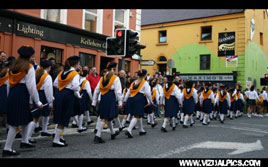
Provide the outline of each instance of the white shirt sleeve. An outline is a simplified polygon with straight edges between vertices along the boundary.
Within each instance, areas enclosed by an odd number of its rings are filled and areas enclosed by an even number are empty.
[[[126,102],[130,95],[130,89],[128,89],[125,96],[124,97],[123,102]]]
[[[149,85],[147,81],[146,81],[143,86],[144,92],[150,103],[153,103],[152,99],[151,90]]]
[[[177,99],[179,104],[181,104],[181,98],[179,90],[177,86],[175,86],[173,92],[174,90],[175,96]]]
[[[195,89],[194,88],[193,96],[195,103],[196,105],[198,101],[198,99],[197,90]]]
[[[217,93],[214,103],[215,106],[216,104],[219,105],[219,93]]]
[[[54,101],[53,92],[52,79],[50,75],[48,75],[45,80],[42,86],[44,86],[44,90],[46,98],[48,102],[49,104],[50,102],[49,106],[52,107],[53,105],[53,99]]]
[[[200,105],[204,104],[203,103],[203,93],[201,91],[200,96]]]
[[[113,83],[114,85],[114,91],[116,96],[117,102],[118,100],[118,105],[121,106],[122,104],[122,90],[121,83],[119,77],[116,77],[116,78]]]
[[[72,85],[70,89],[74,91],[75,93],[75,91],[79,91],[80,89],[79,79],[79,75],[77,73],[71,82],[71,86]]]
[[[83,89],[85,89],[87,92],[90,98],[91,101],[93,97],[92,98],[92,94],[91,89],[89,81],[87,81]]]
[[[160,98],[159,100],[160,96],[157,90],[156,89],[156,93],[155,97],[157,105],[159,105],[159,102]]]
[[[95,106],[96,106],[96,104],[100,91],[100,81],[99,81],[94,91],[92,105]]]
[[[38,92],[36,86],[35,72],[33,67],[31,67],[27,74],[25,76],[25,82],[26,86],[31,98],[32,98],[37,106],[39,106],[43,104],[40,102]]]
[[[180,99],[180,104],[182,105],[185,97],[184,96],[183,90],[180,97],[181,101]]]
[[[231,102],[229,93],[227,93],[227,95],[226,99],[229,107],[231,107]]]
[[[54,81],[53,86],[56,88],[58,88],[58,75]]]

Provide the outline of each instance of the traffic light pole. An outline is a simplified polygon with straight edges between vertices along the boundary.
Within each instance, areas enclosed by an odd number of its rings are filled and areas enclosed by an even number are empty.
[[[125,71],[125,57],[122,57],[121,69]]]

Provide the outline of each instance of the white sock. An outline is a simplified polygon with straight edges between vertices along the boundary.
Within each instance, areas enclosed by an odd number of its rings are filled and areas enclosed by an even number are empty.
[[[210,122],[210,118],[208,114],[207,119],[207,123],[209,123]]]
[[[53,143],[55,143],[59,144],[64,145],[64,143],[60,142],[60,133],[62,133],[62,130],[57,128],[55,130],[55,136],[53,140]]]
[[[156,123],[154,121],[154,113],[152,113],[148,116],[150,116],[151,122],[152,124]]]
[[[127,121],[131,121],[130,120],[131,115],[129,114],[128,113]]]
[[[125,127],[126,119],[123,119],[122,122],[122,127]]]
[[[28,132],[30,125],[29,127],[30,123],[26,126],[21,126],[21,130],[22,138],[21,142],[24,143],[29,143]]]
[[[63,135],[60,134],[60,139],[64,140]],[[64,129],[63,130],[62,128],[61,133],[64,133]]]
[[[220,114],[220,118],[222,122],[224,119],[224,114]]]
[[[48,115],[47,120],[47,127],[49,124],[50,117]]]
[[[203,120],[204,118],[204,113],[202,111],[200,114],[200,120]]]
[[[141,117],[138,121],[137,119],[139,130],[140,128],[140,132],[145,132],[145,130],[143,128],[143,122]]]
[[[131,135],[132,133],[131,134],[133,127],[136,125],[137,121],[137,120],[134,116],[130,122],[130,124],[128,128],[128,131]]]
[[[234,117],[233,116],[233,111],[230,111],[230,118]]]
[[[184,118],[184,113],[182,113],[180,114],[181,122],[183,122]]]
[[[90,114],[89,111],[85,111],[87,122],[90,122],[91,120]]]
[[[217,117],[217,113],[219,112],[215,111],[214,113],[214,117]]]
[[[12,146],[15,139],[16,133],[16,128],[18,127],[10,126],[9,125],[9,130],[7,136],[6,142],[5,143],[4,150],[7,150],[12,151]]]
[[[194,124],[194,119],[192,114],[190,117],[191,124]]]
[[[98,129],[99,124],[101,121],[100,117],[98,116],[96,125],[95,129]]]
[[[112,121],[108,121],[108,123],[107,124],[110,130],[111,134],[115,134],[113,127]]]
[[[204,115],[203,122],[205,124],[207,124],[207,120],[206,122],[208,116]]]
[[[227,110],[227,116],[231,115],[230,114],[230,110]]]
[[[80,131],[83,127],[82,128],[83,120],[83,114],[81,114],[78,118],[78,122],[77,126],[78,124],[78,129],[80,129]]]
[[[99,121],[97,128],[97,131],[96,136],[101,137],[101,133],[105,123],[103,121]]]
[[[198,110],[196,113],[196,117],[199,118],[200,114],[200,112]]]
[[[122,126],[119,116],[117,118],[118,125],[119,123],[119,128],[122,128]]]
[[[73,117],[73,121],[72,124],[78,125],[78,115],[77,115]]]
[[[164,118],[163,124],[162,127],[165,128],[166,128],[166,124],[168,120],[168,118]]]
[[[28,128],[27,139],[29,140],[31,138],[35,128],[37,127],[37,123],[36,123],[33,121],[32,121],[28,124]]]
[[[189,118],[187,114],[184,118],[184,122],[183,125],[187,125],[188,120]]]
[[[42,120],[42,132],[47,132],[47,127],[49,119],[49,115],[48,117],[43,117]]]
[[[175,117],[172,117],[172,127],[175,127]]]
[[[55,124],[54,133],[55,135],[56,133],[56,131],[58,124]]]

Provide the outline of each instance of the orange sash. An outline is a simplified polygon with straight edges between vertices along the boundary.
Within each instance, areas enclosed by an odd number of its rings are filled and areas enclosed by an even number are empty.
[[[165,84],[163,90],[165,97],[165,98],[169,99],[172,93],[174,88],[175,88],[176,85],[174,84],[173,83],[171,87],[170,87],[168,91],[166,91],[166,87]]]
[[[137,89],[133,89],[134,82],[133,81],[130,87],[130,96],[133,97],[137,94],[144,84],[145,82],[144,78],[140,83],[138,88]]]
[[[113,75],[110,79],[108,83],[104,88],[102,82],[103,80],[103,76],[100,80],[100,91],[102,95],[106,94],[110,89],[113,83],[117,76],[115,75]]]
[[[206,94],[204,90],[202,93],[203,97],[203,100],[209,99],[208,98],[212,92],[212,90],[209,90]]]
[[[123,95],[126,95],[127,91],[127,88],[124,88],[123,93]]]
[[[43,84],[43,83],[48,75],[48,73],[44,73],[41,77],[38,83],[37,84],[37,90],[41,90],[40,89]]]
[[[191,90],[189,94],[187,92],[185,87],[183,90],[184,96],[187,100],[188,99],[192,96],[194,89],[195,88],[191,88]]]
[[[63,80],[61,77],[61,75],[63,72],[62,70],[58,75],[58,87],[59,91],[60,91],[66,87],[73,79],[78,73],[78,72],[74,70],[70,72],[66,78],[66,79]]]
[[[79,91],[81,93],[87,81],[86,78],[82,83],[82,84]]]
[[[152,92],[152,100],[154,100],[156,95],[156,89],[154,88]]]
[[[6,72],[5,77],[4,75],[1,79],[0,77],[0,86],[1,86],[7,81],[9,77],[8,72]]]
[[[237,97],[239,98],[240,97],[240,93],[241,92],[237,93]]]
[[[219,101],[222,102],[227,98],[227,93],[224,93],[226,94],[222,97],[220,92],[218,93],[219,99]]]
[[[232,93],[229,93],[231,102],[234,102],[236,98],[236,93],[232,98]]]
[[[257,105],[259,105],[263,104],[263,100],[264,100],[262,96],[259,96],[260,101],[259,102],[256,98]]]
[[[200,97],[201,93],[200,91],[198,94],[198,101],[200,101]]]
[[[26,73],[25,71],[23,72],[19,72],[15,74],[12,73],[12,71],[9,71],[9,81],[10,87],[14,87],[16,85],[25,77]],[[28,71],[32,66],[32,64],[29,64],[29,66]]]

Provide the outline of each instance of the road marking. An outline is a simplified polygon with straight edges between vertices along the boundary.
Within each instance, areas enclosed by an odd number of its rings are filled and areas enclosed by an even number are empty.
[[[154,156],[151,158],[164,158],[172,156],[172,155],[179,154],[186,151],[197,148],[210,149],[229,149],[234,150],[232,149],[236,150],[227,154],[232,155],[240,154],[253,151],[257,151],[262,150],[264,149],[260,140],[256,140],[258,141],[251,143],[247,143],[229,142],[224,142],[212,141],[208,141],[200,143],[182,147],[176,149],[165,153]]]

